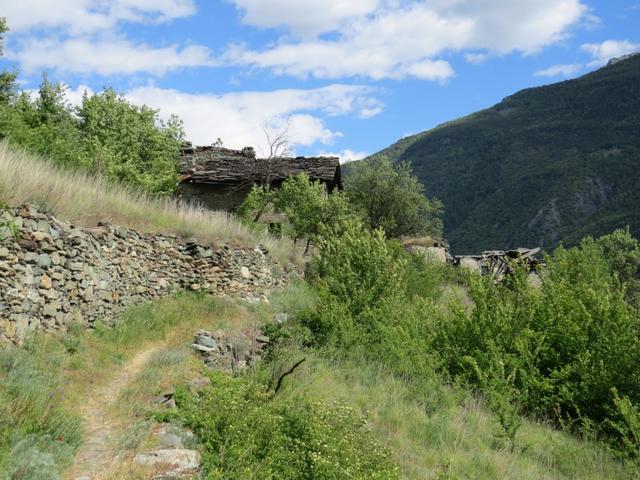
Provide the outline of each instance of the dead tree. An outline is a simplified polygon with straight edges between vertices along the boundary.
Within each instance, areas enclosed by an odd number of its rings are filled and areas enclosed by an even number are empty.
[[[267,186],[271,184],[273,170],[272,165],[274,160],[280,158],[288,156],[290,153],[289,134],[290,120],[288,117],[283,128],[277,129],[274,126],[274,121],[265,120],[262,127],[267,143],[267,155],[264,159],[256,160],[256,172],[262,186]]]

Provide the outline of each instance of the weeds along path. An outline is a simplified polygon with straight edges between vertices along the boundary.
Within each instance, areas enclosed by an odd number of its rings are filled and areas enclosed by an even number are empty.
[[[64,478],[71,480],[84,477],[94,480],[112,479],[111,473],[116,469],[119,459],[118,451],[116,443],[120,430],[116,419],[110,418],[109,413],[110,408],[114,406],[123,390],[130,384],[141,371],[151,356],[162,347],[164,343],[154,343],[136,353],[134,357],[127,361],[109,382],[88,393],[86,400],[80,408],[85,430],[85,439],[76,454],[74,463],[68,471]]]

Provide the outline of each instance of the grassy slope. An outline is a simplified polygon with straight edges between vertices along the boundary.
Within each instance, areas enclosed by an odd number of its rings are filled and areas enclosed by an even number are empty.
[[[567,479],[634,479],[640,473],[636,468],[618,463],[602,448],[593,442],[580,440],[538,422],[526,421],[516,438],[516,447],[514,451],[509,448],[496,419],[483,405],[482,401],[462,391],[434,383],[430,398],[419,397],[413,388],[380,368],[358,362],[348,363],[321,358],[310,358],[304,371],[290,384],[289,394],[305,392],[309,395],[327,401],[338,399],[369,413],[371,427],[385,444],[390,447],[405,479]]]
[[[117,328],[67,334],[62,339],[45,334],[34,338],[24,351],[15,349],[2,352],[0,392],[3,419],[12,418],[14,441],[51,429],[49,436],[39,435],[39,443],[29,455],[9,455],[6,444],[0,448],[0,458],[7,462],[0,469],[0,479],[18,461],[28,462],[33,469],[54,458],[55,464],[44,469],[49,475],[35,478],[56,478],[53,474],[70,464],[73,451],[81,441],[78,413],[84,400],[105,383],[139,351],[155,344],[161,345],[134,382],[122,392],[118,400],[109,410],[108,419],[121,434],[112,451],[123,453],[119,469],[112,478],[147,478],[148,472],[136,471],[130,462],[133,452],[150,448],[152,423],[145,419],[154,396],[179,383],[189,383],[204,366],[188,348],[192,333],[199,328],[218,328],[235,329],[265,321],[275,312],[312,301],[304,288],[295,286],[273,297],[270,305],[255,306],[248,310],[205,297],[183,296],[132,309]],[[339,399],[368,414],[370,425],[381,441],[390,447],[405,479],[492,479],[496,478],[531,479],[638,479],[638,468],[620,464],[594,442],[577,439],[537,422],[527,422],[518,436],[515,451],[509,450],[494,416],[485,409],[481,401],[461,389],[448,386],[436,379],[418,395],[416,389],[377,366],[354,360],[348,362],[330,358],[320,353],[305,352],[306,365],[285,381],[284,396],[304,393],[312,398],[331,401]],[[32,371],[11,388],[6,380],[16,370],[25,369]]]
[[[204,242],[225,242],[243,245],[255,245],[262,242],[274,256],[282,261],[291,260],[292,250],[287,240],[278,240],[268,235],[252,231],[227,213],[211,211],[171,199],[162,200],[147,197],[122,186],[110,184],[80,171],[70,171],[59,168],[44,160],[11,148],[6,142],[0,142],[0,201],[13,206],[28,203],[36,204],[62,219],[79,225],[91,227],[100,222],[112,223],[145,232],[161,232],[167,234],[175,234],[184,238],[195,237]]]
[[[414,480],[433,479],[601,479],[636,479],[640,474],[640,467],[620,463],[603,447],[590,439],[580,439],[555,429],[540,421],[526,420],[516,438],[516,448],[511,450],[495,416],[484,405],[482,399],[461,388],[448,385],[436,376],[428,384],[418,387],[396,377],[384,368],[364,360],[333,358],[323,352],[300,351],[295,346],[282,352],[276,364],[290,365],[302,357],[307,360],[297,372],[286,380],[283,394],[294,396],[304,394],[323,401],[341,400],[367,415],[372,428],[381,442],[390,448],[401,470],[401,478]],[[313,304],[312,291],[295,285],[274,296],[269,306],[254,307],[265,321],[275,312],[284,311],[294,312]],[[447,302],[451,295],[465,294],[444,288],[442,301]]]
[[[604,234],[629,224],[635,237],[640,234],[640,194],[636,186],[640,180],[640,171],[637,167],[640,156],[640,54],[627,60],[599,70],[578,79],[521,91],[491,108],[400,141],[382,152],[395,160],[408,160],[429,191],[445,203],[445,233],[456,253],[470,253],[485,249],[541,244],[549,248],[561,240],[571,245],[587,234]]]
[[[151,424],[145,420],[145,414],[151,407],[152,399],[167,389],[196,377],[203,364],[188,348],[193,335],[199,329],[237,329],[248,325],[255,320],[232,303],[203,296],[183,295],[132,308],[114,328],[99,328],[94,331],[78,330],[63,335],[41,334],[32,338],[23,349],[13,348],[0,349],[0,478],[24,478],[53,479],[72,463],[74,452],[87,437],[80,413],[87,402],[104,385],[139,351],[154,345],[158,347],[139,375],[108,410],[105,419],[121,437],[110,447],[114,455],[124,450],[122,471],[112,478],[147,478],[129,475],[131,465],[127,462],[135,449],[147,440]],[[21,471],[25,477],[6,477]]]

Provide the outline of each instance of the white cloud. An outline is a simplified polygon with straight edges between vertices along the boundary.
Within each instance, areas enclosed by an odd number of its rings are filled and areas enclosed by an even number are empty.
[[[583,64],[557,64],[549,67],[545,69],[539,70],[535,72],[535,76],[539,76],[553,77],[560,76],[568,77],[578,72],[583,68]]]
[[[310,146],[318,143],[328,145],[341,136],[340,132],[331,130],[318,115],[323,114],[331,116],[353,114],[361,116],[361,109],[378,102],[371,96],[372,90],[368,87],[336,84],[316,89],[287,89],[263,92],[243,92],[218,95],[210,94],[192,94],[150,86],[133,89],[126,94],[128,99],[137,104],[145,104],[159,109],[164,116],[174,113],[183,119],[189,140],[200,145],[212,144],[219,136],[227,147],[240,148],[249,145],[255,146],[259,153],[264,152],[266,145],[263,127],[268,123],[276,129],[288,123],[288,135],[291,146]]]
[[[534,53],[546,46],[566,38],[569,29],[587,14],[588,8],[579,0],[510,0],[448,0],[414,1],[386,0],[372,13],[373,2],[355,2],[365,12],[358,15],[353,11],[339,21],[317,23],[312,31],[331,35],[304,39],[299,41],[285,40],[262,50],[236,45],[228,50],[226,58],[230,63],[269,69],[276,73],[302,77],[336,78],[352,76],[365,76],[374,79],[411,77],[440,81],[450,78],[454,73],[450,63],[438,57],[450,51],[479,50],[497,54],[505,54],[516,51],[526,54]],[[271,12],[269,19],[262,22],[262,26],[284,25],[294,33],[304,30],[309,20],[303,15],[290,15],[293,0],[234,0],[245,11],[245,19],[251,19],[257,25],[260,12],[267,9]],[[332,6],[349,4],[338,0],[323,2],[310,1],[312,10],[323,4]],[[481,58],[472,53],[468,58],[472,61]]]
[[[195,5],[193,0],[66,0],[0,0],[0,10],[7,20],[12,32],[18,32],[34,28],[61,28],[75,34],[111,29],[121,20],[136,22],[151,23],[165,22],[177,18],[195,14]]]
[[[85,74],[114,75],[128,75],[141,72],[162,75],[168,71],[181,68],[216,65],[209,49],[199,45],[173,45],[156,47],[140,42],[133,42],[116,33],[121,22],[160,23],[195,14],[196,10],[194,0],[13,0],[0,0],[0,12],[7,17],[12,42],[6,57],[19,61],[22,71],[31,72],[46,69]]]
[[[66,85],[64,85],[65,89],[65,98],[71,105],[76,106],[81,106],[83,97],[86,93],[87,96],[93,96],[95,92],[89,87],[85,85],[80,85],[73,89],[70,88]]]
[[[609,59],[640,51],[640,44],[625,40],[607,40],[601,43],[590,43],[581,45],[581,49],[591,55],[594,60],[588,64],[593,67],[604,65]]]
[[[187,67],[212,66],[217,63],[212,59],[211,53],[206,47],[195,45],[183,46],[173,45],[168,47],[156,48],[143,44],[136,44],[124,39],[107,39],[93,40],[85,38],[77,38],[62,41],[50,39],[28,41],[16,52],[7,52],[7,56],[18,60],[23,70],[30,72],[46,69],[55,69],[60,71],[89,74],[94,73],[107,76],[117,74],[127,75],[141,72],[162,75],[169,71]]]
[[[347,163],[351,161],[361,160],[369,156],[369,153],[364,152],[360,152],[354,151],[350,149],[344,149],[338,152],[331,152],[321,151],[316,154],[319,156],[325,156],[338,157],[341,164]]]
[[[231,0],[243,13],[243,22],[250,25],[260,27],[284,27],[290,29],[294,34],[304,37],[313,36],[323,32],[334,30],[336,26],[346,20],[374,12],[382,1],[378,0],[306,0],[302,2],[298,0]]]
[[[475,65],[479,65],[485,62],[490,58],[490,54],[486,53],[479,53],[475,52],[477,53],[468,53],[464,55],[465,59],[467,62]]]

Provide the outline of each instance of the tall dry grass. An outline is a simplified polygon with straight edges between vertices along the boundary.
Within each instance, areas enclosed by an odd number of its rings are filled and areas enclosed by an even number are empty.
[[[118,224],[141,232],[175,234],[183,238],[196,237],[200,242],[227,243],[242,245],[265,245],[278,260],[290,262],[293,249],[288,241],[277,239],[265,233],[257,232],[240,223],[235,217],[225,212],[213,211],[172,198],[162,199],[149,197],[126,186],[111,183],[82,171],[74,171],[61,168],[44,159],[16,149],[5,142],[0,142],[0,200],[8,205],[34,204],[64,220],[86,227],[94,226],[99,222]]]

